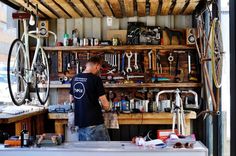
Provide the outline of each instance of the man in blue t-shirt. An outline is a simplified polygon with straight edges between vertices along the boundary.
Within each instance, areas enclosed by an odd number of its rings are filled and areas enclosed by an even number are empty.
[[[90,58],[86,64],[86,68],[82,73],[78,74],[72,79],[70,93],[75,105],[75,126],[79,127],[78,133],[78,137],[80,141],[109,141],[110,139],[108,132],[105,126],[102,111],[102,107],[106,111],[110,110],[109,102],[106,97],[104,87],[101,79],[98,75],[102,62],[100,57],[95,56]],[[100,99],[101,104],[102,105],[98,104]]]

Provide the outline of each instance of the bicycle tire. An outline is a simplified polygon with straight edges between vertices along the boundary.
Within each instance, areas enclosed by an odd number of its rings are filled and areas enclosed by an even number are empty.
[[[216,17],[212,22],[211,31],[210,40],[209,38],[211,53],[211,57],[212,73],[214,84],[216,88],[221,88],[222,84],[222,77],[223,59],[223,44],[221,28],[220,22]]]
[[[36,68],[35,66],[36,74],[36,91],[39,102],[43,105],[47,102],[49,95],[50,88],[50,84],[49,67],[47,58],[45,54],[45,52],[40,49],[38,49],[42,51],[37,53],[39,54],[38,55],[36,61]],[[43,79],[46,78],[47,78],[47,80]],[[45,88],[46,90],[43,89]]]
[[[8,58],[7,67],[7,76],[9,92],[12,100],[15,105],[19,106],[23,104],[24,103],[29,90],[26,76],[27,62],[26,58],[22,56],[26,55],[25,54],[25,47],[23,43],[20,39],[15,39],[12,43],[10,47]],[[16,61],[13,61],[13,66],[15,63],[17,67],[12,66],[12,60],[16,60]],[[15,81],[17,82],[14,82],[14,78],[13,77],[15,73],[16,78]],[[17,44],[19,44],[18,47],[20,48],[17,48]],[[15,58],[14,59],[14,54],[15,54]],[[17,62],[17,59],[19,59],[18,62]],[[16,89],[16,92],[13,91]],[[15,53],[13,52],[16,52],[16,55]]]

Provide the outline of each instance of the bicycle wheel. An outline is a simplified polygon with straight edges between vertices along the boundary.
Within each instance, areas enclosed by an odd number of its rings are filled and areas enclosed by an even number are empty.
[[[223,44],[221,28],[220,22],[219,20],[215,18],[212,23],[210,39],[209,39],[211,55],[212,72],[213,76],[214,83],[216,88],[220,88],[222,84],[222,77],[223,59]]]
[[[7,67],[7,73],[8,85],[11,98],[14,104],[19,106],[20,105],[24,103],[28,92],[27,75],[27,61],[25,57],[25,49],[24,45],[22,41],[18,39],[17,39],[12,42],[9,52]]]
[[[45,52],[41,49],[39,49],[35,65],[34,64],[34,69],[36,73],[36,90],[38,98],[38,99],[43,106],[46,102],[47,102],[49,94],[50,83],[49,74],[49,67],[47,58]]]

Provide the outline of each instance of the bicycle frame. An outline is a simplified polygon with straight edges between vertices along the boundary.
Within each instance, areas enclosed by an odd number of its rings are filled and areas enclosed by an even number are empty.
[[[37,56],[40,49],[42,52],[42,56],[46,54],[45,53],[41,45],[41,36],[40,36],[38,27],[36,25],[36,30],[30,31],[28,31],[27,20],[25,19],[23,19],[23,34],[21,38],[21,41],[25,41],[23,42],[25,45],[25,54],[27,69],[29,72],[26,77],[27,84],[32,82],[33,71],[34,65],[36,62]],[[30,67],[29,47],[29,37],[35,38],[37,43],[36,46],[34,56]],[[54,32],[48,31],[48,33],[50,33],[54,35],[55,37],[55,43],[57,38],[55,33]],[[45,62],[44,57],[42,57],[44,64]]]

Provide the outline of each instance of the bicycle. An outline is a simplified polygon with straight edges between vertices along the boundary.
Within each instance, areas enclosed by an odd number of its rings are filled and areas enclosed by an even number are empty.
[[[27,12],[22,13],[13,13],[12,15],[13,19],[17,19],[23,22],[23,33],[22,37],[14,40],[11,44],[8,57],[7,70],[8,85],[11,98],[14,104],[19,106],[26,102],[26,99],[30,99],[29,95],[30,91],[30,86],[35,87],[38,99],[41,104],[44,105],[48,99],[49,95],[50,82],[49,71],[48,59],[41,45],[40,38],[41,40],[40,32],[37,26],[37,17],[36,22],[32,22],[36,24],[36,30],[30,31],[29,32],[27,22],[33,15]],[[36,47],[34,53],[32,62],[30,62],[29,43],[29,37],[36,39]],[[55,44],[57,38],[55,33],[51,31],[47,32],[55,36]]]

